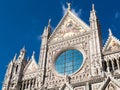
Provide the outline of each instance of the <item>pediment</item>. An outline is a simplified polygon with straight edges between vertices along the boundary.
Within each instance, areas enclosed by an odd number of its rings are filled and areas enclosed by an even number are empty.
[[[120,51],[120,41],[116,38],[114,36],[110,36],[107,41],[103,49],[103,53],[106,54],[112,53]]]
[[[106,86],[105,90],[120,90],[120,89],[116,84],[111,81],[110,81],[108,85]]]
[[[120,82],[119,82],[113,78],[112,77],[108,77],[106,80],[101,86],[99,90],[120,90]]]
[[[61,20],[59,24],[57,26],[52,34],[49,39],[49,42],[53,42],[65,39],[66,38],[70,38],[72,36],[79,35],[77,34],[82,34],[90,30],[90,27],[84,22],[79,18],[72,13],[72,12],[68,10]]]
[[[24,74],[28,74],[36,72],[38,68],[37,63],[36,64],[35,60],[30,60],[26,66],[24,70]]]

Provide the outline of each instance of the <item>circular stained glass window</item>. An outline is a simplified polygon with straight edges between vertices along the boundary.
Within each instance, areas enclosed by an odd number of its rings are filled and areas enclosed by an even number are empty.
[[[66,73],[68,75],[73,73],[77,71],[81,66],[83,61],[83,55],[80,51],[73,49],[69,50],[68,50],[60,54],[57,58],[55,62],[55,68],[58,73],[61,74],[65,75]]]

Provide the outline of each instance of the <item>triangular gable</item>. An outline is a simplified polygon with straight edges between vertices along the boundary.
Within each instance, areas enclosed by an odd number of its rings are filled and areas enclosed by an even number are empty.
[[[26,66],[24,70],[24,74],[27,74],[36,72],[38,68],[36,61],[33,59],[34,60],[30,60]]]
[[[108,77],[105,81],[101,86],[99,90],[120,90],[120,82],[119,82],[113,78],[112,77]]]
[[[60,89],[61,90],[73,90],[73,88],[69,83],[65,83],[65,85],[64,83]]]
[[[107,54],[120,51],[120,42],[117,38],[112,35],[111,37],[110,35],[103,49],[103,54]]]
[[[55,41],[54,42],[62,39],[68,37],[73,36],[77,34],[83,33],[90,30],[90,27],[84,22],[79,18],[73,14],[70,10],[68,10],[59,23],[52,34],[49,39],[49,42]]]

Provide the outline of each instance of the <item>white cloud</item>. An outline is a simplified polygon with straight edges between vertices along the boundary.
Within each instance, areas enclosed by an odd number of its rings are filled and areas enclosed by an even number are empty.
[[[115,14],[115,19],[118,19],[120,16],[120,12],[117,11]]]
[[[72,8],[71,10],[75,15],[79,17],[80,16],[82,15],[82,9],[79,9],[76,13],[75,9]],[[62,4],[63,15],[66,13],[67,9],[64,4],[63,6]]]
[[[82,15],[82,9],[79,9],[77,13],[75,10],[75,9],[70,10],[77,16],[78,16],[78,17]]]

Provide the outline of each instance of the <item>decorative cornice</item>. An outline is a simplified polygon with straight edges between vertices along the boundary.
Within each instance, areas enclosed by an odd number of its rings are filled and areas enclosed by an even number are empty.
[[[73,83],[73,85],[72,83],[73,87],[82,86],[86,85],[87,81],[89,84],[99,83],[104,81],[105,77],[98,76],[100,77],[91,77],[90,79],[82,81],[77,83]]]
[[[67,37],[63,39],[50,43],[48,43],[48,45],[52,45],[63,42],[64,41],[72,40],[78,38],[82,38],[82,37],[90,35],[90,31],[86,32],[81,34],[82,33],[78,33],[77,35],[69,37]]]

